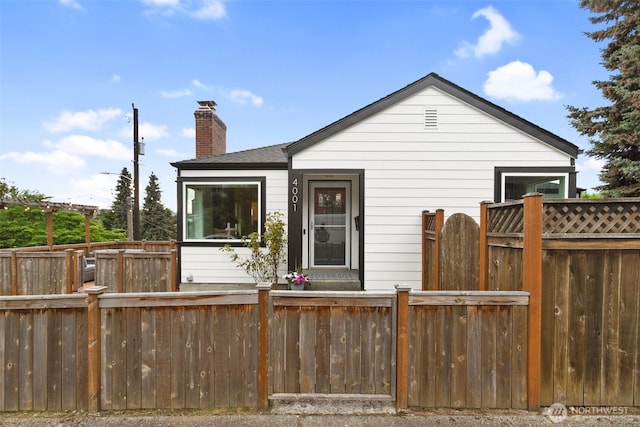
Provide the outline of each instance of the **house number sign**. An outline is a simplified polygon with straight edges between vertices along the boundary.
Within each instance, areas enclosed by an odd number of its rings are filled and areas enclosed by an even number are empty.
[[[290,191],[291,201],[293,212],[297,212],[298,211],[299,195],[299,181],[298,177],[295,177],[291,182],[291,187]]]

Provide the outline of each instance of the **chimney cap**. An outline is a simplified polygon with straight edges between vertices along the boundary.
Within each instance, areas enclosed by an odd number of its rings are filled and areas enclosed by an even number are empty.
[[[197,101],[201,108],[207,108],[215,110],[215,108],[213,108],[217,105],[215,101]]]

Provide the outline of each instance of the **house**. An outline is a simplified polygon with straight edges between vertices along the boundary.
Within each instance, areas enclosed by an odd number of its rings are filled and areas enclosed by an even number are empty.
[[[536,191],[553,198],[572,198],[576,196],[576,176],[575,163],[579,150],[577,146],[433,73],[295,142],[226,154],[226,127],[216,114],[214,101],[202,102],[196,113],[196,159],[171,163],[178,171],[179,266],[181,283],[191,289],[199,289],[205,285],[250,284],[252,279],[230,262],[229,254],[217,250],[226,243],[238,244],[241,237],[261,228],[267,212],[278,211],[285,213],[288,226],[288,269],[298,264],[314,273],[355,274],[358,289],[372,290],[391,289],[395,283],[405,283],[418,290],[421,286],[421,211],[438,208],[477,216],[479,203],[486,200],[505,201]]]

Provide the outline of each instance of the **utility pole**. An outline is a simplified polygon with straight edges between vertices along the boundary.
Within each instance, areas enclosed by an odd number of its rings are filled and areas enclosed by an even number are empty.
[[[138,140],[138,110],[132,102],[133,114],[133,149],[134,155],[133,159],[134,167],[134,195],[133,218],[133,241],[141,241],[140,227],[139,190],[139,163],[138,159],[140,152],[140,144]]]

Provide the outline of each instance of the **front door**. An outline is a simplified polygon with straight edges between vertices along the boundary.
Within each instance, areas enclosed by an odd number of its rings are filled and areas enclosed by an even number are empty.
[[[349,267],[350,241],[350,182],[344,181],[310,181],[310,189],[311,199],[309,209],[310,251],[311,267]]]

